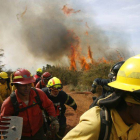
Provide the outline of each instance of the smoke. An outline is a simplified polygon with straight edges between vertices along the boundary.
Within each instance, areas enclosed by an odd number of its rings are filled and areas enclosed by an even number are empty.
[[[80,46],[82,50],[83,55],[87,55],[88,49],[89,44],[93,53],[94,58],[104,57],[110,59],[110,54],[111,53],[107,51],[111,49],[111,45],[109,38],[105,34],[95,23],[92,19],[87,17],[87,13],[84,13],[84,9],[80,7],[75,7],[78,9],[72,10],[73,4],[68,1],[64,0],[57,0],[53,1],[47,0],[32,0],[28,1],[26,0],[22,1],[14,0],[13,1],[7,0],[1,0],[0,5],[0,17],[1,15],[0,28],[1,31],[0,35],[1,39],[0,43],[2,49],[4,49],[5,56],[3,60],[7,67],[8,68],[16,69],[20,67],[26,68],[30,70],[35,69],[39,67],[44,66],[49,63],[50,64],[57,64],[62,65],[69,66],[69,62],[68,57],[70,55],[71,45],[77,44],[80,42]],[[130,57],[131,54],[127,48],[124,40],[121,40],[121,37],[119,38],[117,49],[122,56],[125,56],[125,58]],[[63,6],[67,4],[69,6],[71,11],[77,11],[79,12],[74,12],[69,15],[65,15]],[[110,51],[113,55],[117,53],[115,48],[114,51]],[[80,40],[76,40],[79,36]]]

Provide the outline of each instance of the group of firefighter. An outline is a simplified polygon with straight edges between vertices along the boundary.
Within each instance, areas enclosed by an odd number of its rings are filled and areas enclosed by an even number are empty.
[[[0,73],[0,95],[1,111],[0,117],[5,116],[18,116],[23,118],[23,126],[21,140],[44,140],[49,139],[62,140],[140,140],[140,55],[136,55],[127,59],[126,61],[121,61],[115,64],[110,70],[109,75],[108,74],[109,79],[104,79],[98,78],[93,81],[91,92],[96,94],[96,86],[101,85],[103,89],[103,92],[101,96],[97,98],[93,97],[93,102],[88,110],[80,117],[79,124],[76,126],[65,135],[66,125],[66,120],[65,113],[66,109],[65,104],[71,107],[75,110],[78,108],[73,98],[64,91],[63,90],[63,86],[60,79],[52,76],[49,72],[42,73],[42,68],[37,69],[37,73],[33,77],[29,71],[21,68],[16,71],[8,79],[8,75],[5,71]]]
[[[32,76],[30,72],[28,70],[20,68],[18,70],[11,74],[10,78],[9,78],[7,73],[5,72],[1,72],[0,75],[0,94],[1,112],[0,116],[13,116],[18,116],[23,118],[23,126],[21,140],[43,140],[50,139],[61,140],[65,134],[66,126],[66,122],[65,111],[66,109],[65,104],[71,107],[75,110],[77,109],[77,106],[73,98],[67,94],[62,90],[63,86],[60,80],[56,77],[52,77],[52,75],[48,72],[46,72],[42,73],[42,69],[38,68],[36,72],[36,75]],[[44,112],[44,117],[43,115]],[[46,122],[44,121],[47,120]]]

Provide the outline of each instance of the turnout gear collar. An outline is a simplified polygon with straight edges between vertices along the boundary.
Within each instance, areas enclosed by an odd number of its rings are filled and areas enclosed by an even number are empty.
[[[140,105],[140,101],[137,100],[132,97],[133,96],[127,95],[124,99],[126,100],[124,101],[135,104]]]
[[[115,128],[117,133],[118,137],[123,137],[124,134],[130,132],[128,133],[132,133],[129,131],[132,127],[133,131],[133,132],[137,132],[139,130],[136,130],[140,127],[139,126],[138,124],[134,124],[130,126],[126,125],[118,113],[115,109],[112,109],[111,112],[111,117]],[[139,136],[137,135],[133,135],[133,139],[134,137],[135,139]]]
[[[107,84],[110,86],[117,89],[121,89],[121,90],[133,92],[134,91],[140,90],[140,55],[136,55],[136,56],[130,58],[126,60],[124,64],[121,67],[118,72],[116,81],[109,83]]]

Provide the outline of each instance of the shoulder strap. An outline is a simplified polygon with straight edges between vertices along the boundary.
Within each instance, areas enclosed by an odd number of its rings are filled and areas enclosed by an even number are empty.
[[[97,140],[109,140],[110,136],[111,129],[112,125],[112,121],[111,117],[110,110],[105,107],[102,107],[100,114],[101,122],[101,127],[99,135],[99,139]]]
[[[12,92],[10,95],[11,101],[13,105],[14,109],[14,114],[12,115],[17,116],[18,116],[19,112],[20,108],[19,110],[19,106],[15,93],[16,92]]]
[[[39,81],[40,85],[40,89],[42,89],[42,87],[41,80]]]
[[[40,107],[41,110],[43,110],[42,102],[38,93],[37,89],[33,87],[32,88],[36,93],[37,96],[35,98],[37,102],[37,103]]]
[[[35,98],[37,103],[33,104],[24,108],[19,109],[21,108],[19,108],[19,104],[16,97],[15,92],[12,92],[12,94],[10,94],[11,101],[13,105],[14,109],[14,113],[13,116],[18,116],[19,112],[25,111],[27,109],[36,105],[37,104],[39,105],[41,110],[43,109],[41,100],[40,99],[38,92],[35,88],[32,88],[36,93],[37,96]]]
[[[43,108],[41,99],[40,98],[40,97],[36,88],[32,87],[33,90],[35,91],[37,96],[35,98],[37,102],[37,103],[40,107],[40,109],[41,109],[43,113],[44,119],[48,117],[49,115],[47,111]],[[45,119],[45,121],[46,121],[46,120]]]
[[[10,86],[10,78],[8,78],[7,81],[7,86],[10,91],[11,91]]]

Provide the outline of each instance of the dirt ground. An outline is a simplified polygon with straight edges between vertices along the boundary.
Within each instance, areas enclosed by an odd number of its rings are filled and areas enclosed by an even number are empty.
[[[67,121],[67,125],[66,134],[69,131],[78,124],[80,116],[86,111],[90,108],[89,107],[93,101],[92,97],[95,96],[99,96],[100,93],[98,94],[96,93],[97,94],[92,94],[92,93],[88,91],[82,92],[70,92],[68,86],[64,86],[64,89],[63,90],[72,97],[75,101],[77,105],[77,109],[75,112],[71,107],[67,106],[65,107],[67,107],[65,115],[66,115]],[[99,92],[102,92],[101,91],[99,88]]]

